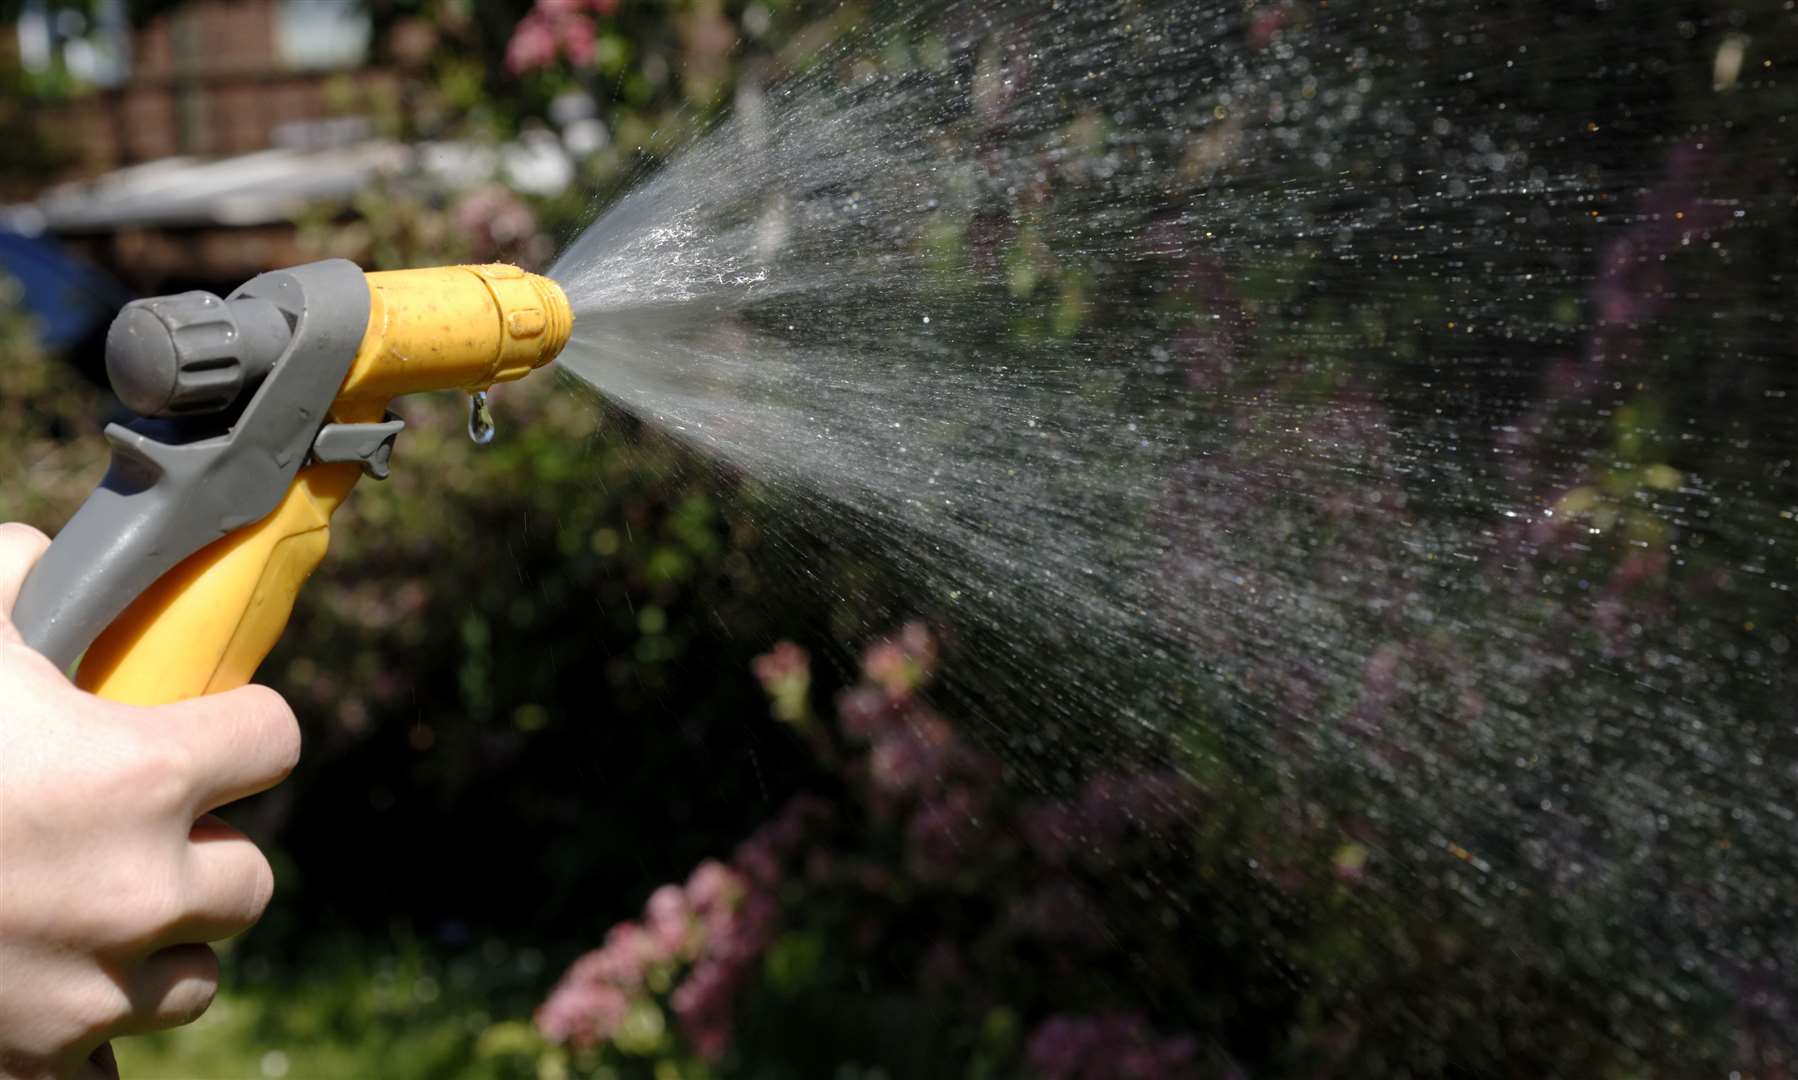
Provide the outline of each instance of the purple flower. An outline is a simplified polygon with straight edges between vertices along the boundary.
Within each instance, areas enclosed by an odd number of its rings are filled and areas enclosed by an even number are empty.
[[[1134,1014],[1106,1014],[1102,1015],[1057,1015],[1040,1024],[1027,1041],[1026,1056],[1032,1075],[1045,1080],[1174,1080],[1196,1076],[1197,1042],[1189,1036],[1165,1037],[1156,1035],[1142,1018]]]
[[[1005,920],[1010,930],[1023,936],[1042,940],[1097,945],[1105,943],[1105,932],[1102,916],[1088,893],[1072,879],[1060,876],[1051,878],[1013,898],[1006,909]]]
[[[876,740],[868,758],[868,776],[875,792],[883,797],[898,798],[916,793],[930,786],[931,781],[940,778],[939,757],[936,747],[912,732],[898,731]]]
[[[772,888],[778,885],[784,876],[780,855],[768,837],[759,831],[739,845],[733,855],[733,864],[753,886],[761,888]]]
[[[1198,794],[1191,782],[1171,771],[1127,774],[1103,774],[1089,780],[1076,800],[1040,803],[1021,813],[1018,827],[1031,851],[1048,866],[1060,867],[1076,863],[1096,870],[1112,867],[1125,855],[1125,847],[1136,835],[1158,838],[1163,831],[1196,821]]]
[[[741,966],[714,962],[701,964],[672,994],[671,1003],[684,1034],[702,1058],[715,1062],[727,1050],[730,1042],[734,1000],[742,975]]]
[[[986,846],[987,821],[980,798],[966,787],[951,788],[940,800],[925,803],[913,815],[906,829],[906,864],[911,874],[921,882],[936,884],[948,882],[960,874]]]
[[[845,736],[853,740],[866,742],[877,738],[896,723],[903,712],[883,691],[873,687],[862,686],[845,691],[837,701],[839,726]]]
[[[735,998],[758,959],[773,938],[778,924],[779,904],[769,893],[749,891],[740,902],[709,919],[702,947],[690,972],[671,995],[670,1002],[684,1033],[698,1055],[715,1062],[729,1047]]]

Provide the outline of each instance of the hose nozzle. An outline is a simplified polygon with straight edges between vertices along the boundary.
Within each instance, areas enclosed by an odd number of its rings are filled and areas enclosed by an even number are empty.
[[[366,412],[383,408],[388,400],[405,394],[438,389],[482,390],[496,383],[515,380],[552,361],[567,344],[574,319],[565,293],[553,280],[504,264],[441,267],[369,273],[371,301],[367,334],[338,396],[339,411]]]
[[[24,582],[12,616],[28,643],[63,668],[83,655],[77,683],[110,699],[149,705],[244,684],[279,636],[301,585],[325,553],[332,514],[361,476],[384,477],[403,421],[386,413],[393,397],[454,388],[477,394],[548,364],[567,343],[574,321],[566,296],[553,281],[508,265],[455,266],[366,274],[345,260],[327,260],[257,276],[225,298],[198,292],[134,302],[121,313],[108,335],[108,372],[122,401],[151,421],[106,428],[115,453],[110,471]]]

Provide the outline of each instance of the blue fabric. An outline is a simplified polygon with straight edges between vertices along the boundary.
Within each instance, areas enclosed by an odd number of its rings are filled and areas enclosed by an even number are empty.
[[[41,339],[48,348],[60,349],[72,346],[106,322],[132,295],[110,276],[74,260],[49,241],[0,229],[0,270],[18,281],[23,289],[23,307],[39,320]]]

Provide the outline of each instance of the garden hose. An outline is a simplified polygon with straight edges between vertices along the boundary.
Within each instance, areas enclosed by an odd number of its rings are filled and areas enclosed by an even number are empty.
[[[65,670],[78,662],[77,685],[108,699],[134,704],[161,704],[247,684],[285,627],[298,591],[326,553],[331,515],[363,474],[384,479],[401,422],[386,410],[392,398],[426,390],[459,389],[479,395],[495,383],[519,379],[553,360],[569,339],[573,314],[559,285],[509,265],[458,266],[370,273],[345,260],[327,260],[259,275],[224,298],[200,291],[136,301],[123,308],[107,334],[107,370],[116,394],[140,419],[104,431],[113,451],[109,470],[25,580],[13,617],[25,640]]]

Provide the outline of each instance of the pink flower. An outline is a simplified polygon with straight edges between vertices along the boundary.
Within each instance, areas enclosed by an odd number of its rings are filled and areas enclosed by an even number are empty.
[[[693,968],[671,995],[670,1003],[689,1042],[703,1059],[715,1062],[729,1046],[735,998],[755,964],[775,935],[780,905],[769,893],[756,891],[744,894],[740,902],[728,909],[713,909]]]
[[[937,655],[935,642],[928,629],[920,622],[907,623],[896,636],[871,646],[864,655],[863,670],[868,679],[882,688],[890,698],[901,700],[926,683],[933,671]]]
[[[693,920],[686,896],[680,887],[673,885],[663,885],[652,894],[646,906],[646,918],[649,934],[660,951],[669,956],[680,956],[686,952],[692,932]]]
[[[686,900],[697,910],[704,913],[733,906],[742,895],[743,885],[741,878],[717,860],[708,859],[698,865],[689,877],[686,887]]]
[[[649,992],[644,974],[651,968],[665,968],[680,978],[668,1000],[689,1043],[701,1057],[715,1062],[730,1045],[733,1001],[778,930],[781,906],[769,888],[779,881],[783,863],[804,840],[809,829],[829,816],[827,805],[802,797],[791,800],[777,819],[745,840],[736,870],[710,859],[696,867],[684,886],[664,885],[646,901],[642,922],[621,922],[608,933],[605,946],[578,959],[537,1013],[537,1025],[547,1039],[587,1048],[611,1039],[636,1000]],[[746,871],[741,864],[746,857],[756,866]]]
[[[536,1012],[535,1022],[546,1038],[554,1042],[568,1042],[581,1047],[591,1046],[610,1038],[629,1010],[629,998],[617,988],[581,975],[578,964],[557,986]]]
[[[506,49],[506,65],[515,75],[550,66],[555,62],[558,50],[555,28],[549,19],[536,10],[525,16],[515,29]]]
[[[642,942],[642,929],[633,923],[625,922],[615,926],[608,933],[605,944],[601,950],[591,954],[597,976],[607,982],[624,987],[632,987],[640,983],[651,956],[646,942]]]
[[[769,653],[757,657],[753,663],[753,671],[770,698],[773,715],[782,722],[798,724],[807,720],[809,710],[810,670],[809,657],[805,650],[790,642],[779,642]]]
[[[597,34],[593,21],[585,14],[571,14],[561,19],[557,26],[561,45],[571,63],[577,67],[589,67],[593,64],[597,50]]]
[[[1286,12],[1282,9],[1271,5],[1255,9],[1252,13],[1249,29],[1249,38],[1253,46],[1258,49],[1266,47],[1278,39],[1286,20]]]
[[[776,644],[770,652],[756,657],[752,664],[752,668],[758,680],[772,693],[774,683],[797,676],[809,676],[809,656],[804,649],[789,641],[783,641]]]
[[[495,184],[475,189],[464,196],[455,206],[454,217],[459,230],[471,240],[470,257],[477,261],[514,261],[542,258],[545,239],[539,234],[537,219],[529,205],[504,186]]]
[[[518,24],[507,47],[506,60],[508,69],[516,75],[552,66],[562,54],[577,67],[591,66],[596,56],[597,32],[593,19],[582,9],[591,9],[607,16],[617,9],[615,0],[538,0],[536,6]]]
[[[863,664],[866,676],[872,681],[885,687],[891,696],[898,696],[909,688],[909,675],[906,669],[907,661],[904,653],[897,643],[889,641],[877,644],[869,648],[864,655]]]

